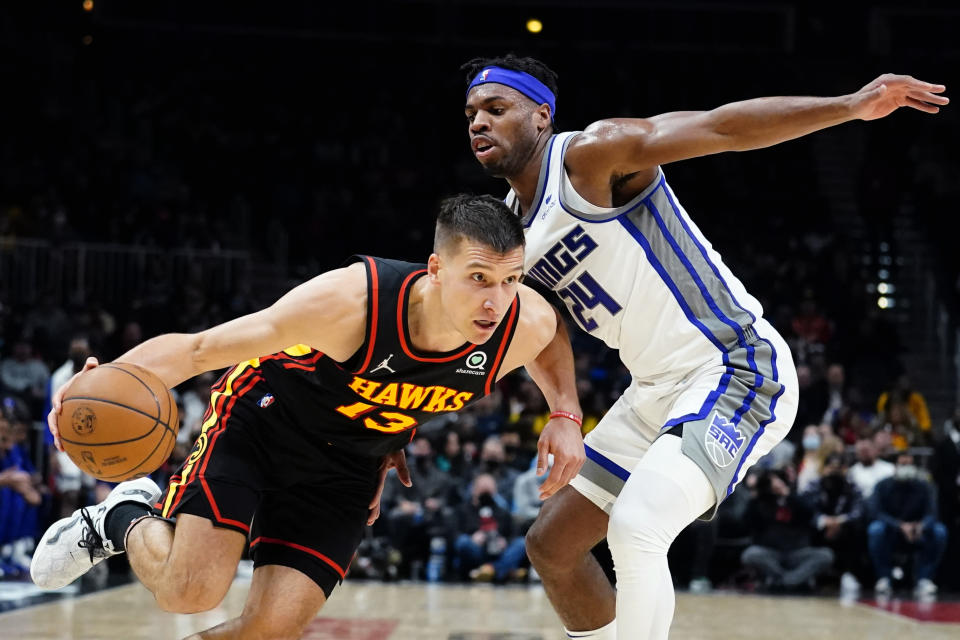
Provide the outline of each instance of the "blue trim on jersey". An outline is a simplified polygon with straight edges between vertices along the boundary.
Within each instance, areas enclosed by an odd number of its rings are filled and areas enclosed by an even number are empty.
[[[618,220],[622,216],[629,214],[644,204],[645,200],[640,200],[632,207],[620,213],[613,215],[606,219],[597,219],[589,217],[585,217],[567,206],[562,197],[562,187],[558,191],[558,201],[565,212],[571,216],[581,221],[593,224],[601,224]]]
[[[551,139],[546,160],[546,167],[543,173],[543,182],[537,186],[540,191],[540,197],[535,206],[531,208],[529,219],[524,225],[524,229],[529,229],[538,216],[540,207],[546,194],[546,188],[549,183],[550,173],[550,169],[552,153],[558,134],[554,134]],[[518,201],[518,210],[519,208],[519,198]]]
[[[725,393],[734,372],[733,368],[729,366],[729,361],[726,353],[723,354],[724,362],[727,366],[725,373],[721,377],[718,386],[714,391],[710,392],[699,410],[697,414],[688,414],[669,420],[661,427],[660,432],[670,428],[687,422],[703,420],[709,415],[719,397]]]
[[[670,278],[667,272],[654,253],[647,239],[625,212],[616,218],[629,234],[635,238],[643,249],[650,264],[657,272],[663,281],[674,296],[688,320],[702,332],[707,339],[723,353],[727,352],[726,348],[699,319],[695,316],[676,285]]]
[[[720,281],[729,294],[732,300],[739,308],[750,316],[752,322],[756,322],[757,317],[736,299],[731,289],[715,265],[708,256],[706,249],[700,242],[690,228],[685,219],[681,216],[679,208],[668,185],[662,180],[665,194],[674,212],[682,226],[691,240],[699,250],[705,261],[710,267],[714,274]]]
[[[765,431],[765,427],[776,420],[776,416],[775,412],[778,401],[785,391],[785,387],[781,386],[781,388],[773,397],[770,407],[771,414],[769,419],[760,423],[758,431],[754,435],[747,447],[736,469],[730,484],[727,489],[726,495],[729,496],[733,491],[742,468],[759,439]]]
[[[781,397],[787,388],[781,385],[781,389],[773,396],[770,406],[770,418],[760,423],[758,430],[754,435],[747,447],[735,471],[730,484],[727,489],[726,495],[729,496],[733,491],[743,465],[749,456],[756,443],[762,435],[766,426],[776,420],[776,406],[780,397]],[[759,338],[770,346],[772,352],[771,361],[774,382],[779,382],[778,368],[776,363],[777,359],[777,352],[771,341],[764,338]]]
[[[779,381],[778,380],[778,369],[776,364],[777,356],[777,351],[772,342],[764,338],[758,338],[763,342],[770,346],[772,353],[772,377],[775,382]]]
[[[585,452],[587,457],[600,466],[625,482],[629,478],[630,472],[611,460],[607,458],[584,443]]]
[[[653,202],[651,194],[645,201],[648,208],[655,220],[659,229],[693,280],[708,306],[719,320],[731,328],[737,336],[739,345],[748,350],[748,362],[751,355],[752,348],[748,343],[742,327],[724,314],[712,296],[695,268],[668,229],[664,220],[657,207]],[[665,185],[662,179],[657,191]],[[754,372],[756,370],[755,363],[751,363]]]

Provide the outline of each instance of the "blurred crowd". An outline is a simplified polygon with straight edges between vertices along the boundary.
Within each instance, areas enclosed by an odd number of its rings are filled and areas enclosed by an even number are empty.
[[[483,176],[469,156],[458,97],[464,88],[455,63],[477,53],[450,43],[440,70],[434,48],[409,45],[403,70],[383,67],[391,45],[375,42],[337,66],[340,43],[205,41],[186,33],[116,32],[83,45],[47,40],[35,60],[47,74],[9,68],[30,100],[11,101],[20,126],[0,138],[0,238],[6,245],[30,237],[55,247],[81,241],[152,247],[249,250],[259,264],[281,265],[277,279],[256,285],[245,279],[215,291],[195,282],[158,281],[112,305],[42,289],[20,299],[0,298],[0,575],[22,580],[35,539],[49,522],[99,499],[106,490],[52,448],[43,423],[52,391],[75,373],[89,354],[110,361],[144,339],[168,330],[195,331],[262,306],[291,283],[340,264],[354,251],[422,261],[430,253],[432,212],[439,197],[460,190],[503,191]],[[943,570],[960,558],[960,417],[930,415],[922,390],[913,387],[899,357],[908,349],[868,288],[876,275],[861,268],[864,246],[835,221],[815,169],[824,159],[813,143],[805,140],[767,151],[710,158],[666,169],[680,199],[791,345],[801,386],[799,415],[789,437],[757,465],[710,523],[696,523],[678,540],[670,557],[678,581],[700,591],[722,586],[783,591],[836,587],[847,593],[908,587],[921,596],[960,586],[960,578]],[[549,414],[538,389],[522,374],[515,374],[476,406],[424,426],[407,449],[413,488],[388,479],[380,520],[370,529],[350,572],[371,579],[533,581],[522,537],[540,509],[535,442]],[[561,127],[577,128],[600,116],[656,112],[787,90],[820,67],[795,65],[790,76],[777,58],[752,64],[771,67],[739,77],[735,96],[727,79],[691,64],[684,76],[654,70],[647,84],[599,76],[586,57],[555,51],[544,57],[561,70]],[[630,381],[613,352],[573,330],[579,392],[589,432]],[[189,453],[217,374],[210,372],[177,389],[181,426],[177,447],[156,478],[162,483]],[[924,160],[905,178],[904,192],[938,202],[950,197],[954,165],[940,157],[941,170]],[[877,202],[875,165],[867,161],[857,179],[868,187],[860,195],[869,216]],[[850,91],[869,79],[844,77],[818,91]],[[875,239],[884,239],[890,216],[879,212]]]

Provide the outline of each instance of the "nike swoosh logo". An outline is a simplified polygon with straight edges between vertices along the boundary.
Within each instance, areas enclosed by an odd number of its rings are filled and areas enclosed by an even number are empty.
[[[55,534],[55,535],[48,539],[47,542],[48,545],[56,544],[63,532],[72,527],[80,520],[80,516],[75,516],[74,518],[64,525],[59,528]]]

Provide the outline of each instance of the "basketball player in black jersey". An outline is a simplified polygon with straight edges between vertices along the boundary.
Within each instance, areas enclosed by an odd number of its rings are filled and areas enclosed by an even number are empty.
[[[572,354],[530,365],[557,334],[556,312],[538,294],[520,284],[525,240],[520,222],[502,202],[489,196],[459,196],[444,201],[437,221],[434,250],[426,266],[362,256],[351,265],[321,275],[289,292],[269,308],[196,334],[167,334],[149,340],[117,359],[150,369],[172,387],[202,372],[234,365],[213,388],[211,403],[194,450],[163,493],[147,477],[120,484],[105,502],[52,525],[41,540],[30,571],[36,584],[49,589],[67,585],[105,557],[126,550],[133,570],[164,610],[186,614],[215,608],[227,592],[244,549],[249,545],[255,569],[243,615],[191,638],[298,638],[345,574],[365,526],[375,518],[383,476],[394,465],[409,484],[401,453],[421,423],[441,413],[455,411],[489,393],[499,377],[523,365],[548,392],[550,408],[570,412],[575,419],[580,405],[550,389],[574,389]],[[582,463],[582,441],[565,449],[554,442],[549,452],[572,462],[554,480],[565,484]],[[48,423],[59,445],[58,417],[67,384],[57,392]]]

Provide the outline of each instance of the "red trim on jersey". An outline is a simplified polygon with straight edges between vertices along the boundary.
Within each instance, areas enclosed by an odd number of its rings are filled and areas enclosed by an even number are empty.
[[[295,549],[313,555],[333,568],[342,579],[345,578],[345,570],[339,566],[336,562],[323,554],[311,548],[296,543],[273,538],[259,536],[250,543],[250,547],[252,548],[261,543],[274,544],[280,545]]]
[[[397,310],[397,329],[399,338],[399,342],[404,353],[411,359],[422,362],[437,363],[449,362],[464,356],[465,356],[478,346],[472,343],[468,343],[466,348],[460,352],[444,357],[421,357],[413,354],[407,342],[405,334],[404,314],[406,297],[406,289],[413,278],[427,272],[426,268],[409,274],[404,281],[401,286],[398,299]]]
[[[194,462],[193,466],[184,482],[177,489],[177,494],[164,516],[174,512],[182,499],[187,486],[196,481],[198,476],[202,473],[201,467],[205,469],[218,436],[224,430],[231,411],[237,399],[246,392],[257,382],[261,379],[258,370],[252,367],[239,375],[234,381],[234,391],[229,395],[224,394],[218,399],[217,416],[217,422],[207,431],[208,443],[200,459]],[[222,379],[221,389],[213,389],[222,393],[225,388],[228,377],[237,367],[233,367]],[[215,503],[211,502],[212,508],[217,509]],[[247,384],[252,377],[252,384]]]
[[[515,298],[512,304],[507,321],[507,325],[491,371],[487,378],[485,386],[485,394],[489,394],[498,374],[500,364],[513,333],[513,326],[516,319],[519,305],[518,298]]]
[[[368,345],[366,357],[359,369],[352,373],[359,374],[366,370],[370,363],[374,349],[377,332],[378,313],[379,305],[379,286],[378,275],[375,261],[370,256],[364,256],[364,259],[368,262],[371,279],[371,287],[369,293],[372,299],[372,303],[370,307],[370,332],[367,338]]]
[[[221,428],[211,437],[208,448],[198,475],[202,488],[208,499],[210,505],[218,522],[222,524],[229,524],[240,528],[249,533],[249,524],[223,517],[205,478],[205,471],[210,458],[210,454],[218,437],[225,430]],[[235,394],[226,410],[226,414],[223,418],[224,427],[231,410],[237,399],[244,395],[263,379],[255,369],[250,369],[253,373],[245,381],[240,383]]]

